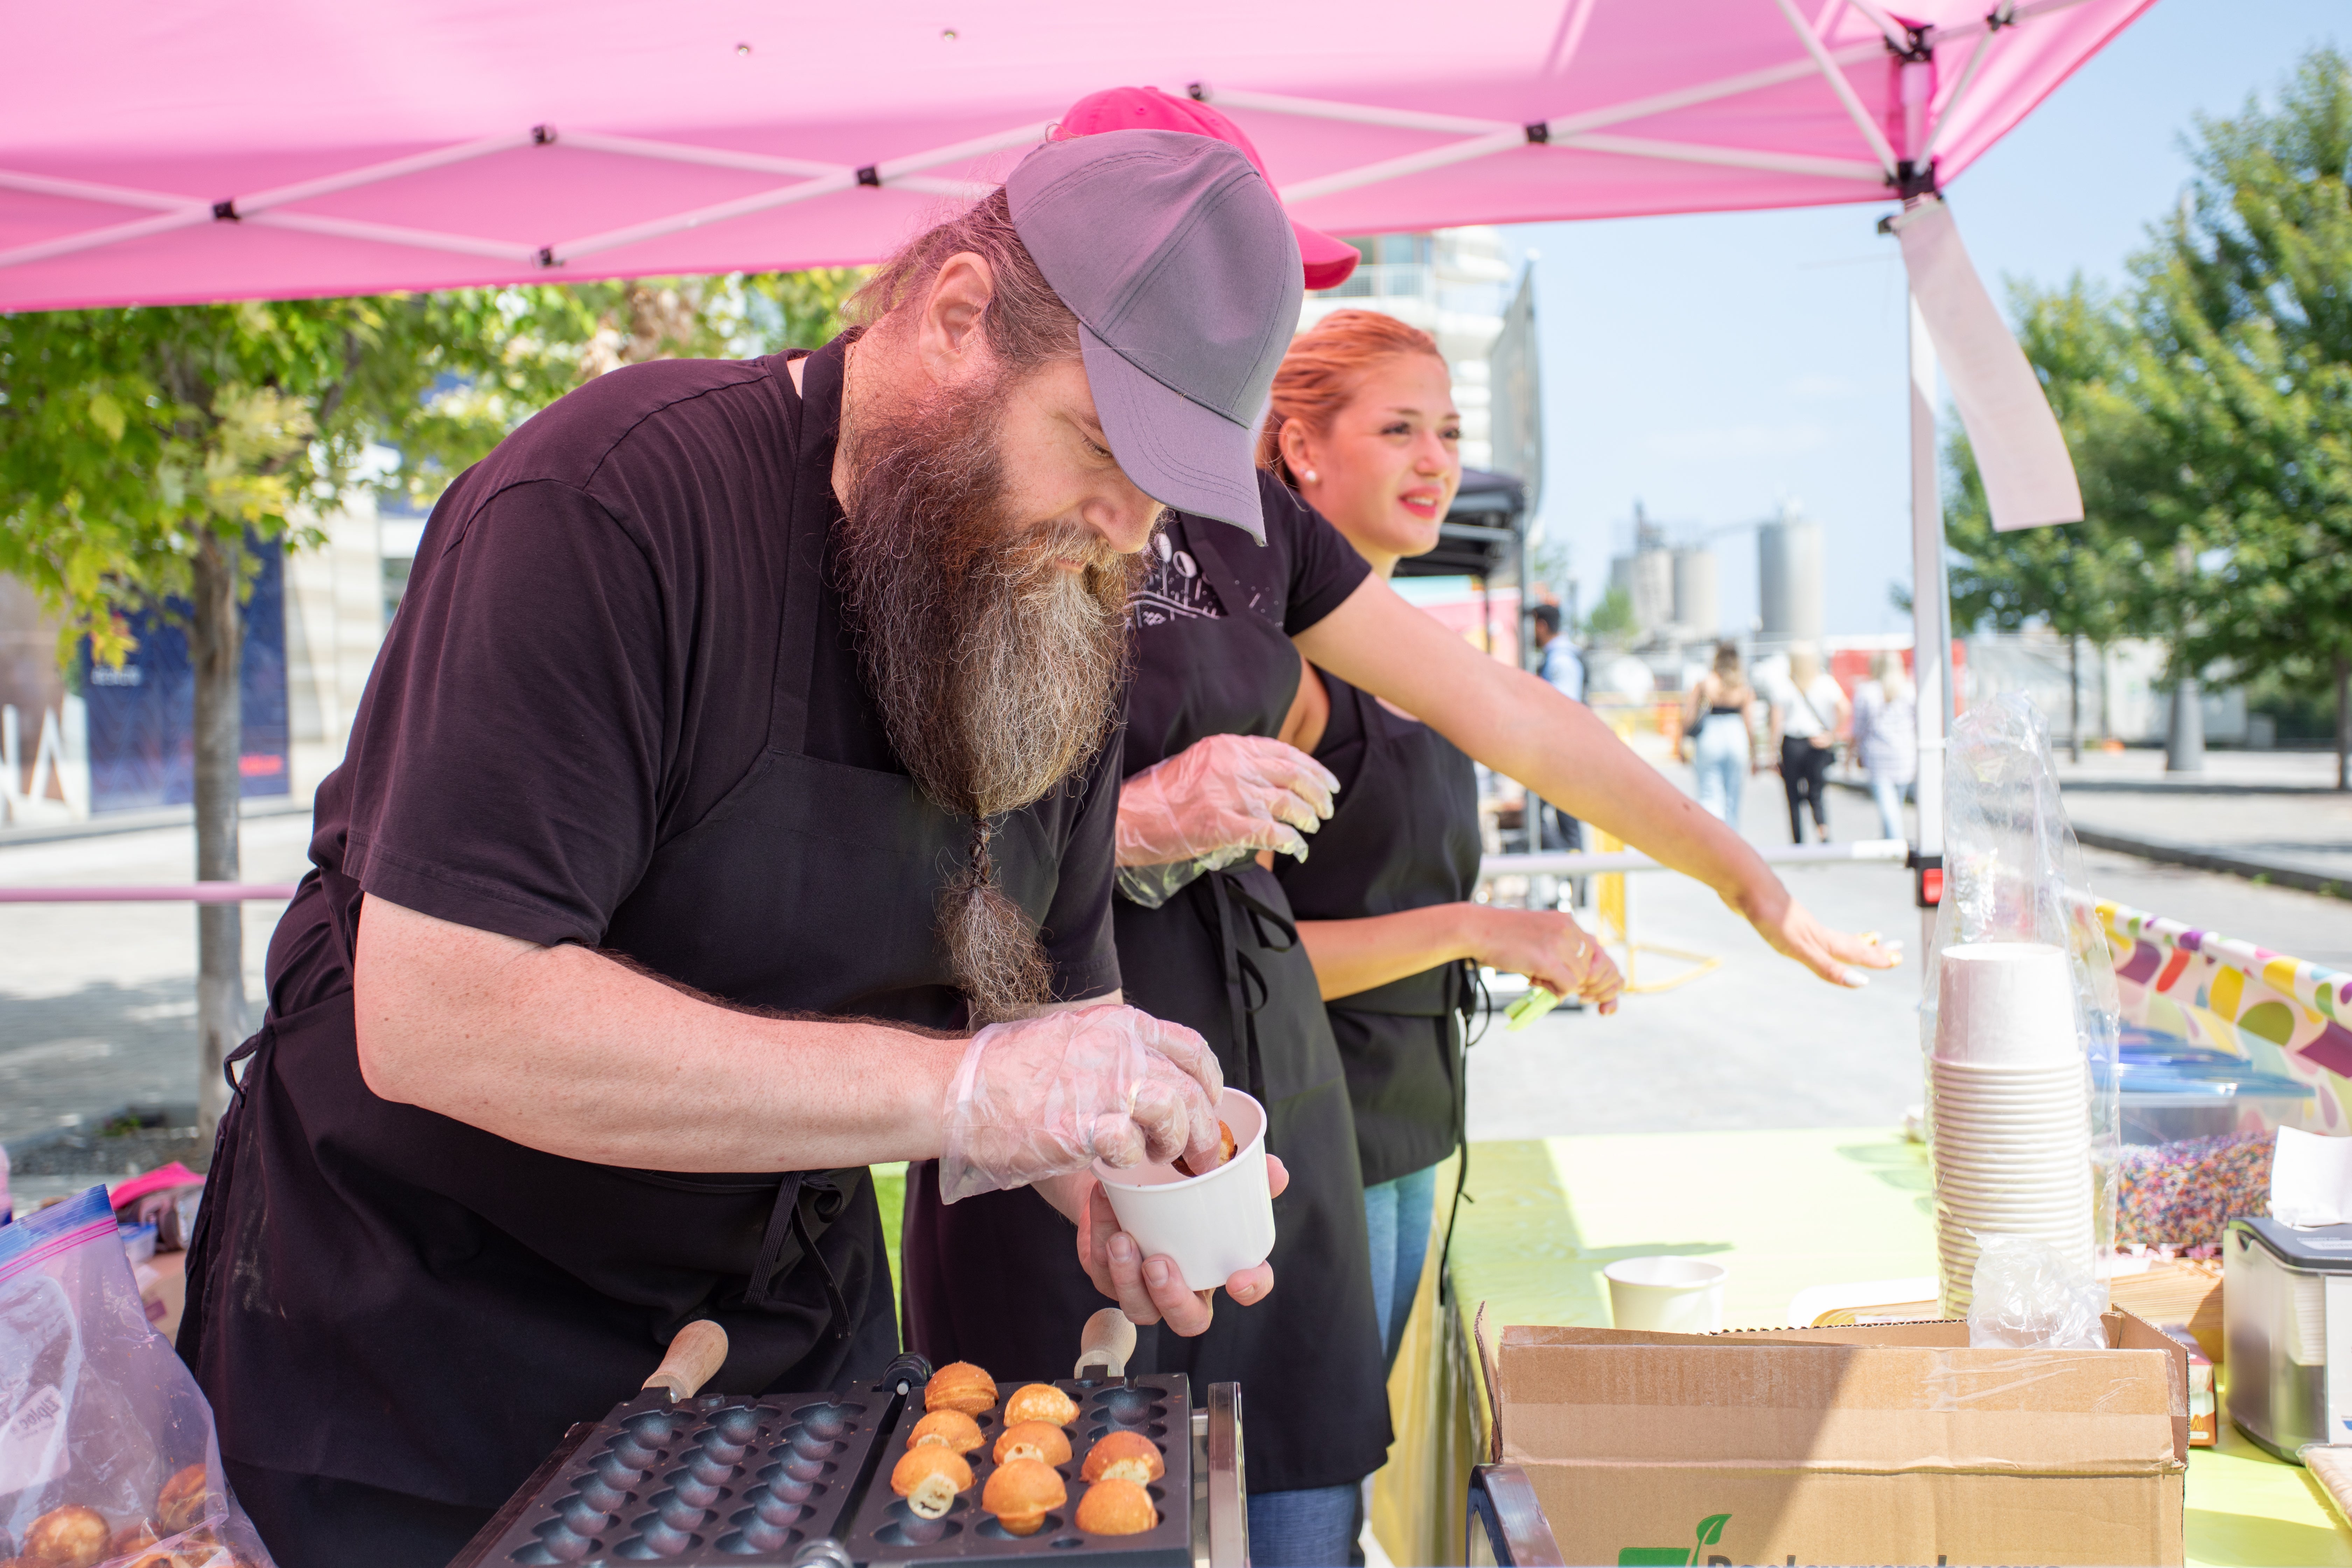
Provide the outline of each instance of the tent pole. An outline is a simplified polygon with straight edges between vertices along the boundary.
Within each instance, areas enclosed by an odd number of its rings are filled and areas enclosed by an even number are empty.
[[[1909,420],[1914,582],[1913,601],[1916,701],[1918,749],[1916,795],[1918,826],[1914,856],[1921,916],[1919,959],[1923,979],[1933,938],[1936,910],[1926,900],[1931,873],[1939,897],[1942,885],[1946,717],[1949,709],[1952,675],[1936,425],[1937,359],[1923,314],[1906,290],[1909,305]]]

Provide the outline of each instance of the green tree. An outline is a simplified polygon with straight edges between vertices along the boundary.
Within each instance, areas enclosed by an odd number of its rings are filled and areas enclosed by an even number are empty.
[[[1585,618],[1583,631],[1594,643],[1612,646],[1629,642],[1638,630],[1631,595],[1623,587],[1612,585]]]
[[[495,441],[502,405],[536,406],[578,377],[577,342],[589,324],[577,301],[557,290],[509,290],[394,298],[32,313],[0,317],[0,568],[24,580],[64,621],[63,657],[85,636],[96,658],[119,664],[132,644],[121,612],[143,607],[183,620],[194,679],[195,871],[200,880],[237,879],[242,602],[253,565],[246,542],[301,534],[300,519],[350,488],[369,442],[402,436],[447,377],[472,388],[474,410],[438,408],[438,450]],[[245,1030],[241,930],[236,905],[198,906],[199,1096],[208,1124],[226,1097],[219,1063]]]
[[[2240,677],[2332,681],[2337,697],[2338,787],[2352,787],[2352,63],[2333,48],[2317,48],[2302,59],[2268,110],[2252,100],[2235,118],[2200,119],[2192,153],[2198,173],[2178,213],[2158,227],[2153,247],[2138,262],[2145,405],[2171,465],[2159,500],[2179,524],[2182,558],[2201,558],[2209,569],[2179,574],[2195,609],[2183,650],[2195,665],[2225,660]]]
[[[142,608],[181,619],[188,632],[195,684],[195,858],[198,880],[238,879],[241,605],[252,569],[247,539],[310,541],[310,519],[371,483],[429,500],[516,425],[579,382],[626,363],[677,354],[753,354],[822,343],[839,330],[839,309],[864,272],[838,268],[810,272],[456,291],[429,295],[0,315],[0,570],[24,579],[62,620],[61,658],[87,637],[93,658],[118,665],[132,646],[122,612]],[[226,1094],[218,1065],[244,1031],[242,933],[235,905],[198,907],[199,1093],[207,1127]],[[396,455],[390,475],[363,459],[373,446]]]

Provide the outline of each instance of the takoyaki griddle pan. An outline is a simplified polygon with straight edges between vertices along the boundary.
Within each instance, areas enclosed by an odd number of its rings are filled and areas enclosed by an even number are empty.
[[[453,1562],[449,1568],[504,1568],[508,1564],[614,1564],[642,1561],[697,1564],[786,1564],[806,1543],[836,1533],[871,1470],[890,1417],[908,1388],[920,1388],[922,1373],[888,1377],[875,1390],[740,1396],[697,1394],[726,1356],[726,1334],[716,1323],[697,1321],[679,1332],[662,1365],[642,1392],[595,1422],[575,1424],[554,1452]]]
[[[995,1467],[990,1452],[1003,1428],[1004,1400],[1032,1380],[1000,1382],[995,1407],[974,1417],[984,1437],[982,1447],[968,1456],[975,1480],[942,1519],[921,1520],[893,1492],[888,1480],[924,1408],[919,1389],[911,1393],[874,1469],[874,1479],[842,1543],[856,1563],[876,1564],[971,1563],[1044,1558],[1076,1568],[1189,1568],[1193,1561],[1192,1493],[1190,1386],[1185,1374],[1053,1379],[1079,1406],[1079,1418],[1067,1428],[1073,1459],[1056,1468],[1064,1477],[1067,1501],[1048,1514],[1042,1529],[1026,1537],[1013,1535],[980,1506],[982,1491]],[[1078,1477],[1087,1453],[1105,1435],[1122,1429],[1148,1435],[1160,1450],[1167,1474],[1149,1486],[1160,1520],[1149,1531],[1125,1536],[1094,1536],[1077,1529],[1075,1511],[1087,1486]]]

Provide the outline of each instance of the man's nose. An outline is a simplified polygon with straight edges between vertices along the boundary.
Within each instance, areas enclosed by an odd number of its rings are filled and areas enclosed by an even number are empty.
[[[1161,505],[1124,479],[1111,490],[1088,503],[1081,512],[1087,526],[1120,554],[1132,554],[1143,549],[1162,510]]]

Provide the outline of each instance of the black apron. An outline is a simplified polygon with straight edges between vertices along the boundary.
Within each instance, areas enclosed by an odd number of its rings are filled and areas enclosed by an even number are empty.
[[[265,1018],[221,1132],[191,1262],[182,1349],[213,1400],[225,1456],[265,1470],[358,1482],[419,1500],[418,1515],[447,1519],[455,1503],[488,1518],[577,1421],[597,1417],[639,1387],[683,1322],[709,1316],[728,1330],[730,1355],[710,1386],[734,1393],[830,1389],[880,1372],[898,1348],[879,1209],[866,1169],[711,1175],[614,1168],[546,1154],[367,1090],[358,1066],[349,992],[288,1016]],[[961,1026],[964,1009],[933,926],[937,890],[964,860],[970,825],[929,805],[907,776],[845,766],[803,755],[814,639],[834,614],[824,572],[843,354],[838,344],[808,361],[794,494],[773,498],[793,541],[768,743],[758,762],[704,818],[661,847],[609,926],[605,943],[660,973],[740,1005]],[[1015,813],[995,834],[995,860],[1007,892],[1038,920],[1051,900],[1060,850],[1046,828]],[[296,900],[327,900],[346,971],[353,947],[349,879],[313,870]],[[341,1562],[373,1560],[356,1538]]]
[[[1469,900],[1475,891],[1481,855],[1475,766],[1468,756],[1429,726],[1391,712],[1374,697],[1323,672],[1331,716],[1315,754],[1342,781],[1333,816],[1316,835],[1307,861],[1278,860],[1276,872],[1298,920],[1332,921],[1373,917]],[[1450,1155],[1460,1141],[1465,1108],[1462,1013],[1469,989],[1464,963],[1452,963],[1326,1004],[1349,1083],[1364,1183],[1369,1186],[1424,1170]]]
[[[1383,1464],[1391,1433],[1357,1152],[1344,1076],[1308,958],[1296,933],[1280,884],[1253,861],[1196,879],[1158,910],[1117,900],[1114,919],[1126,1002],[1198,1030],[1215,1050],[1227,1080],[1268,1108],[1267,1148],[1286,1163],[1291,1185],[1276,1202],[1275,1291],[1265,1302],[1244,1308],[1220,1296],[1211,1329],[1196,1339],[1145,1329],[1132,1370],[1187,1373],[1196,1385],[1234,1380],[1244,1385],[1247,1485],[1252,1495],[1353,1483]],[[940,1204],[934,1167],[910,1171],[904,1256],[908,1344],[934,1361],[971,1359],[1002,1377],[1048,1376],[1073,1363],[1085,1319],[1107,1303],[1076,1264],[1073,1226],[1026,1189]],[[1228,613],[1216,618],[1181,619],[1140,633],[1125,770],[1131,774],[1212,732],[1276,734],[1296,694],[1300,658],[1282,628],[1256,611],[1205,534],[1220,524],[1192,528],[1192,555]]]

